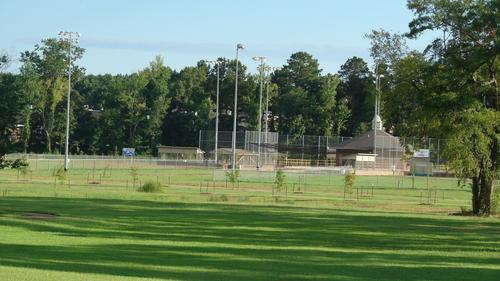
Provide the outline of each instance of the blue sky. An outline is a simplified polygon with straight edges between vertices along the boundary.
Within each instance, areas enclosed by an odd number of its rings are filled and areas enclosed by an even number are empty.
[[[43,38],[55,37],[59,30],[82,32],[80,45],[86,49],[86,54],[78,64],[86,68],[88,73],[130,73],[143,68],[158,54],[163,56],[167,65],[178,70],[202,59],[214,59],[218,57],[234,57],[236,43],[243,43],[247,47],[241,54],[242,62],[254,70],[258,64],[250,59],[254,56],[266,56],[270,66],[282,66],[294,51],[307,51],[318,59],[325,73],[336,73],[341,65],[351,56],[359,56],[369,61],[369,41],[362,36],[374,29],[382,28],[394,32],[406,32],[413,14],[407,9],[405,0],[256,0],[251,1],[227,0],[198,1],[194,0],[144,0],[140,1],[122,0],[47,0],[43,1],[0,0],[0,17],[2,21],[0,28],[0,48],[16,58],[22,50],[29,50]],[[416,41],[408,41],[410,48],[422,49],[431,39],[424,37]],[[19,65],[14,63],[9,70],[16,71]]]

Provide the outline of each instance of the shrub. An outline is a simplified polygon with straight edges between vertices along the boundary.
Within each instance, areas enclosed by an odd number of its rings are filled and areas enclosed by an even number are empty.
[[[227,172],[226,174],[227,178],[228,176],[229,182],[233,184],[234,187],[235,183],[237,183],[240,175],[240,171],[238,170],[233,171],[235,172]]]
[[[11,166],[12,162],[11,160],[6,159],[6,155],[0,152],[0,169],[10,168],[9,167]]]
[[[280,191],[285,187],[286,183],[286,176],[282,169],[280,169],[276,171],[275,182],[276,188],[279,192]]]
[[[62,181],[66,180],[67,174],[65,170],[64,171],[64,167],[60,166],[57,170],[54,170],[53,175],[55,177],[60,181]]]
[[[163,189],[160,183],[155,182],[150,180],[151,181],[147,181],[141,186],[136,190],[139,192],[154,193],[158,193],[163,192]]]
[[[0,155],[0,169],[2,169],[9,168],[22,170],[23,169],[27,170],[28,165],[29,167],[29,162],[24,157],[13,160],[8,160],[5,155]]]
[[[19,159],[15,159],[11,164],[11,168],[14,169],[20,169],[25,168],[29,166],[29,162],[25,159],[27,158],[17,158]]]
[[[28,174],[29,168],[29,162],[23,157],[24,158],[19,158],[13,161],[10,168],[19,170],[21,174],[26,175]]]
[[[351,192],[354,186],[356,177],[354,173],[351,173],[349,172],[345,174],[344,179],[344,184],[347,191]]]

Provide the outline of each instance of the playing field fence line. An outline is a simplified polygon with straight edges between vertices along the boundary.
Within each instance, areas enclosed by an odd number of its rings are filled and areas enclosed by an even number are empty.
[[[256,165],[256,160],[258,156],[260,146],[261,164],[274,165],[279,167],[296,166],[337,166],[350,165],[336,163],[336,147],[345,142],[352,139],[352,137],[336,136],[322,136],[304,135],[296,136],[279,134],[275,132],[261,132],[259,142],[259,131],[246,131],[236,133],[236,149],[245,152],[247,157],[242,157],[240,164],[244,166]],[[407,148],[411,151],[429,150],[429,159],[437,173],[447,173],[446,165],[447,161],[443,154],[443,148],[447,140],[434,138],[398,137],[391,136],[387,134],[375,134],[375,140],[369,152],[377,155],[375,164],[356,164],[356,169],[392,170],[405,171],[409,169],[409,160]],[[230,162],[232,156],[231,152],[232,146],[232,131],[219,131],[218,138],[219,159]],[[215,139],[215,132],[203,130],[199,132],[199,148],[205,151],[205,159],[214,159]]]

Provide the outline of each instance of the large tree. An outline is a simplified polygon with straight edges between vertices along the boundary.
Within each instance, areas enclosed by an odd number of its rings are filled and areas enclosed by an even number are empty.
[[[27,51],[21,54],[21,61],[25,64],[33,64],[34,67],[41,81],[40,92],[39,97],[33,105],[39,121],[38,127],[33,129],[43,131],[45,137],[45,146],[47,152],[51,152],[53,148],[53,138],[55,135],[59,136],[59,145],[62,146],[63,137],[65,108],[62,103],[65,99],[67,90],[68,59],[68,54],[69,44],[74,44],[68,41],[51,38],[42,40],[41,44],[35,45],[34,51]],[[73,45],[71,54],[71,61],[74,62],[82,57],[84,52],[83,48]],[[83,76],[84,70],[73,63],[72,71],[73,81],[76,81]]]
[[[322,76],[318,61],[309,54],[305,52],[298,52],[291,55],[286,64],[283,68],[275,72],[273,78],[273,82],[277,84],[278,88],[277,102],[273,106],[273,112],[276,112],[278,116],[278,128],[281,133],[296,135],[310,134],[311,135],[331,135],[334,127],[334,112],[336,104],[336,95],[337,87],[340,81],[338,77],[333,75],[328,75]]]
[[[16,76],[9,73],[0,73],[0,144],[0,167],[2,164],[3,156],[13,149],[13,143],[17,141],[12,138],[16,129],[18,113],[20,109],[20,101],[17,92],[19,90]]]
[[[498,75],[500,68],[499,56],[500,50],[498,28],[498,1],[478,0],[445,1],[437,0],[409,0],[408,6],[416,16],[410,23],[410,37],[414,38],[426,31],[440,31],[444,36],[435,39],[428,48],[432,55],[432,75],[426,82],[429,86],[421,101],[428,111],[428,115],[436,117],[429,123],[435,128],[434,133],[451,140],[447,142],[447,155],[451,166],[460,177],[472,179],[472,206],[474,215],[488,215],[491,211],[491,198],[493,183],[499,168],[500,124],[498,94]]]
[[[402,57],[407,53],[408,48],[406,43],[405,38],[402,34],[395,33],[391,33],[383,29],[378,30],[372,30],[371,33],[365,35],[365,37],[369,39],[371,44],[370,49],[370,54],[376,66],[383,64],[387,65],[391,67]]]
[[[208,123],[213,117],[215,107],[211,99],[211,93],[206,90],[206,83],[208,71],[208,66],[201,61],[196,67],[187,67],[178,72],[173,72],[170,93],[170,97],[172,100],[167,116],[163,125],[163,133],[162,140],[163,144],[176,145],[197,146],[198,136],[199,129],[207,129]]]
[[[374,87],[372,73],[369,69],[367,64],[362,58],[356,57],[351,57],[341,67],[338,73],[341,80],[338,91],[337,99],[338,99],[340,109],[346,102],[351,111],[351,117],[343,132],[349,135],[357,135],[363,133],[370,128],[370,123],[373,117],[374,109],[373,110],[374,98]]]
[[[386,87],[381,99],[384,105],[383,118],[385,127],[392,131],[395,135],[402,136],[427,137],[433,136],[429,130],[429,118],[434,118],[434,116],[429,116],[427,109],[420,101],[424,99],[428,89],[428,81],[432,72],[430,71],[431,63],[422,53],[416,52],[411,52],[396,62],[392,67],[392,73],[390,77],[391,87]]]
[[[22,66],[20,70],[19,84],[20,92],[20,97],[22,105],[21,114],[23,121],[22,135],[23,143],[23,149],[24,153],[27,153],[29,141],[31,135],[32,121],[31,119],[35,102],[40,98],[40,93],[42,90],[42,82],[34,64],[28,59]]]

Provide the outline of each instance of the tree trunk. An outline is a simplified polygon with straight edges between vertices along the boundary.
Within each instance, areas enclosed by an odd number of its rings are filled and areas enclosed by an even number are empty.
[[[479,195],[480,185],[480,181],[479,177],[473,177],[472,180],[472,214],[476,216],[480,214],[480,199]]]
[[[481,177],[481,181],[479,198],[481,207],[480,212],[481,215],[489,216],[491,212],[491,200],[492,188],[493,180],[484,173]]]
[[[45,129],[46,137],[46,142],[47,140],[46,147],[47,151],[50,155],[52,153],[51,146],[51,137],[50,133],[46,130]]]

